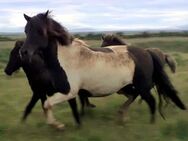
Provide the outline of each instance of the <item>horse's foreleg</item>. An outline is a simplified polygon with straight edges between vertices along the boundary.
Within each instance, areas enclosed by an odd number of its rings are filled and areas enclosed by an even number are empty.
[[[66,95],[59,93],[57,93],[47,99],[44,104],[44,108],[48,108],[52,107],[52,106],[57,104],[60,103],[65,102],[63,101],[68,101],[68,100],[76,97],[76,95],[71,93],[70,93]]]
[[[81,115],[84,115],[85,111],[85,96],[83,94],[79,93],[79,97],[81,105]]]
[[[74,117],[77,124],[80,125],[81,123],[78,111],[76,100],[76,98],[75,98],[68,100],[70,106]]]
[[[44,107],[44,104],[47,99],[47,98],[46,94],[41,94],[40,98],[41,100],[41,104],[45,115],[46,115],[46,111]]]
[[[74,95],[71,93],[70,93],[67,95],[62,94],[58,93],[50,97],[46,100],[44,104],[44,108],[46,109],[47,120],[48,124],[52,125],[52,126],[56,127],[56,128],[61,130],[64,129],[64,124],[61,123],[56,120],[53,115],[52,110],[53,105],[64,102],[76,97],[76,95]]]
[[[30,101],[25,109],[22,119],[23,123],[25,121],[27,117],[31,112],[36,103],[39,99],[39,98],[38,94],[34,93],[33,94],[33,95]]]
[[[65,125],[61,123],[56,120],[53,114],[52,107],[45,109],[46,116],[47,124],[56,128],[60,130],[63,130],[65,126]]]
[[[46,109],[45,107],[44,109],[44,104],[47,99],[47,98],[46,94],[41,94],[40,98],[41,100],[42,107],[47,121],[46,120],[47,124],[60,128],[59,129],[61,128],[62,130],[64,127],[64,125],[59,123],[59,121],[58,123],[53,114],[52,108]]]

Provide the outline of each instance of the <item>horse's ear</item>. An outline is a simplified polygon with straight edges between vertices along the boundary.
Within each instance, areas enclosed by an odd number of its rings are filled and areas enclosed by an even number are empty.
[[[23,47],[24,41],[18,40],[17,42],[16,40],[15,47],[20,47],[21,49],[22,45]]]
[[[25,14],[24,15],[24,19],[25,17],[26,21],[30,21],[31,17],[30,17]]]
[[[49,13],[50,13],[48,9],[44,15],[47,19]]]

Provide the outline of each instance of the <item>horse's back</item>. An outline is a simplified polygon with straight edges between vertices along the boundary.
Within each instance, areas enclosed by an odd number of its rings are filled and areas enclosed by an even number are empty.
[[[88,61],[87,62],[89,63],[85,63],[85,67],[81,68],[82,85],[83,89],[84,89],[88,90],[94,94],[99,94],[101,93],[106,94],[115,92],[126,85],[132,83],[133,75],[134,75],[135,65],[128,52],[126,48],[121,46],[118,48],[112,47],[108,47],[113,51],[110,53],[98,52],[94,52],[93,57],[91,57],[87,60],[80,60],[80,62]]]

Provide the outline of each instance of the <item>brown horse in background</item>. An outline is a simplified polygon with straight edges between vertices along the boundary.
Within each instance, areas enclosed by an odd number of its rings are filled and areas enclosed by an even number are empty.
[[[176,62],[173,58],[173,57],[168,54],[163,52],[163,51],[158,48],[146,48],[145,50],[156,55],[160,61],[163,69],[166,63],[169,67],[172,73],[175,73],[176,71]],[[118,36],[114,34],[107,34],[102,36],[102,42],[101,47],[103,47],[115,45],[126,45],[131,47],[131,45],[130,44],[125,42],[123,39]],[[170,102],[169,98],[163,94],[162,93],[156,84],[157,91],[159,95],[159,112],[161,116],[165,119],[164,115],[162,111],[163,101],[161,96],[163,96],[163,97],[167,104]],[[124,90],[128,98],[127,103],[128,103],[132,101],[133,89],[132,87],[127,88],[129,89]],[[127,109],[128,109],[131,103],[129,104],[127,104]]]

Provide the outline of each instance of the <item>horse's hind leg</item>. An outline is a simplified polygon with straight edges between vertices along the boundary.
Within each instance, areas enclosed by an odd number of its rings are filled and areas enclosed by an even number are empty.
[[[80,89],[78,93],[81,105],[81,115],[84,115],[85,111],[85,106],[93,108],[96,107],[94,104],[91,104],[88,97],[92,95],[89,91],[82,89],[81,90]]]
[[[92,108],[97,107],[95,105],[90,103],[87,95],[86,95],[79,93],[79,97],[81,105],[81,110],[80,114],[83,116],[85,113],[85,106]]]
[[[156,103],[154,97],[152,96],[150,90],[149,92],[141,93],[142,100],[143,99],[144,99],[148,105],[150,109],[151,115],[151,123],[154,123],[155,121],[155,117],[156,107]]]
[[[133,94],[135,95],[130,95],[128,96],[128,100],[121,106],[118,112],[120,114],[120,118],[121,122],[124,118],[127,118],[128,110],[131,104],[132,103],[133,103],[136,98],[138,95],[139,94]]]
[[[88,97],[86,97],[85,100],[87,107],[91,108],[95,108],[97,106],[95,105],[90,102]]]
[[[30,101],[26,107],[23,115],[22,120],[24,122],[29,114],[30,114],[37,101],[39,100],[39,96],[35,93],[33,93],[33,95]]]

